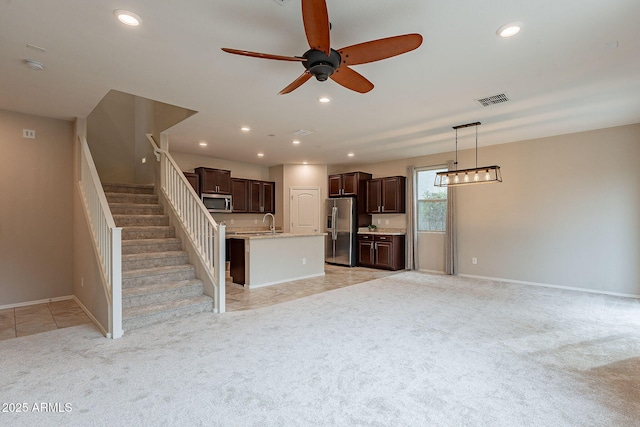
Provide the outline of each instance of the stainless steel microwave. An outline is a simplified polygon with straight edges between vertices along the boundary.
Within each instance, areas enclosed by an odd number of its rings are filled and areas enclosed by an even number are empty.
[[[200,195],[205,206],[210,213],[232,213],[232,195],[222,194],[204,193]]]

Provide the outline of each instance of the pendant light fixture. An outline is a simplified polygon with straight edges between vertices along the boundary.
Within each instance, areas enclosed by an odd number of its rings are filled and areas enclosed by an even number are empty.
[[[457,186],[475,184],[502,182],[501,172],[499,166],[490,166],[478,167],[478,131],[477,127],[482,124],[479,122],[475,122],[462,125],[454,126],[456,133],[455,137],[456,139],[456,157],[454,165],[455,170],[451,170],[437,173],[436,176],[434,186],[443,187]],[[476,127],[475,142],[475,150],[476,168],[457,170],[458,161],[458,129],[472,126]]]

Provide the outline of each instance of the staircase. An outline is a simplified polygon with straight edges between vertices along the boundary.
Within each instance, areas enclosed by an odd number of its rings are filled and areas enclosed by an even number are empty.
[[[196,278],[194,266],[188,263],[187,253],[182,250],[182,242],[176,237],[174,228],[169,225],[169,217],[163,214],[163,206],[159,204],[152,185],[104,184],[103,188],[117,227],[122,227],[122,287],[123,327],[125,331],[161,322],[166,319],[213,310],[213,299],[203,294],[203,282]]]

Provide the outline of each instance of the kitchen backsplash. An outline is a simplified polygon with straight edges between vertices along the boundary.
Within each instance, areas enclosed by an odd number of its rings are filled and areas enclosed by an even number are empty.
[[[406,229],[407,227],[406,214],[381,214],[375,215],[375,213],[372,217],[372,224],[375,224],[378,228],[393,229]]]

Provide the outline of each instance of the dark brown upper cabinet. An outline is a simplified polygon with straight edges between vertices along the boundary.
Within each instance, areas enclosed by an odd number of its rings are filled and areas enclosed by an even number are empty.
[[[249,213],[275,213],[275,183],[267,181],[259,181],[249,180]]]
[[[200,185],[201,193],[210,193],[231,194],[231,171],[225,170],[202,167],[199,167],[194,170],[200,176]]]
[[[197,173],[187,172],[183,172],[184,175],[191,185],[195,191],[198,196],[200,196],[201,192],[200,191],[200,181],[199,176]]]
[[[386,177],[373,179],[366,181],[366,212],[370,214],[387,213],[405,213],[405,198],[406,178],[402,176]]]
[[[236,178],[232,178],[231,181],[232,207],[233,207],[232,212],[235,213],[247,213],[249,210],[248,181],[247,179]]]
[[[356,197],[364,195],[365,189],[365,184],[367,180],[371,179],[372,175],[364,172],[351,172],[347,173],[330,175],[328,181],[329,197],[354,196]]]

